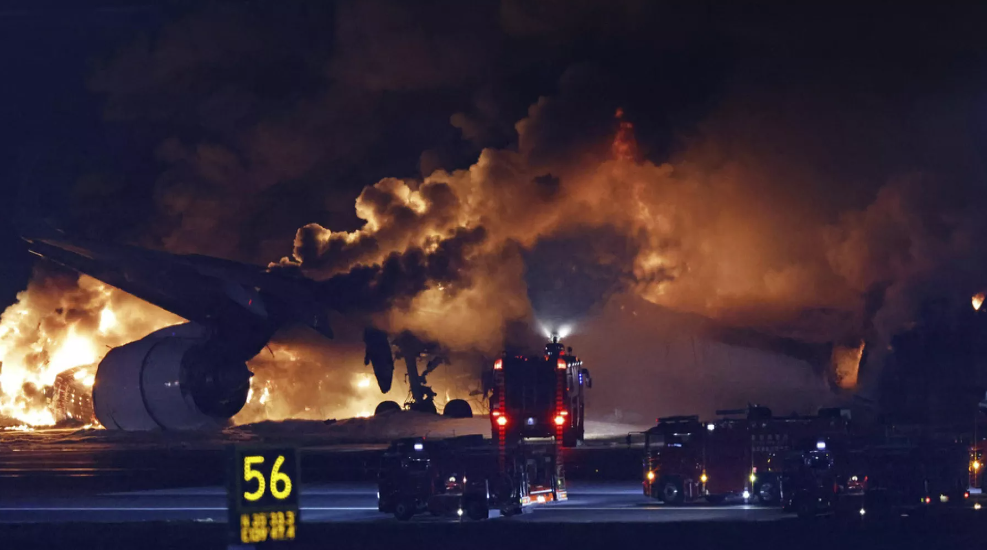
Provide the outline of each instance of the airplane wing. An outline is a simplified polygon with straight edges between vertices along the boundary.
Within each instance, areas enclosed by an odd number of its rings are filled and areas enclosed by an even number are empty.
[[[40,231],[26,231],[21,234],[32,253],[111,285],[191,321],[210,327],[219,328],[232,318],[240,316],[241,322],[269,328],[272,334],[278,327],[291,323],[302,323],[331,339],[332,335],[325,312],[316,299],[316,285],[314,281],[285,273],[269,271],[263,267],[199,255],[182,255],[144,249],[133,246],[103,243],[68,237],[59,231],[50,228]]]
[[[329,339],[333,337],[326,310],[333,305],[320,283],[286,270],[271,270],[258,266],[207,256],[174,254],[125,245],[111,244],[69,237],[54,228],[36,225],[21,228],[21,234],[33,254],[90,276],[191,321],[210,328],[226,341],[236,342],[252,354],[259,352],[278,328],[295,323],[306,325]],[[393,375],[393,361],[386,333],[369,328],[365,338],[367,363],[371,363],[381,391],[385,393],[390,389]]]

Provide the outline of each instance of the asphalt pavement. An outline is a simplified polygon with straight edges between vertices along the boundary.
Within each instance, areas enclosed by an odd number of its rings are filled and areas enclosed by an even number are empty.
[[[110,522],[175,521],[226,522],[226,492],[221,486],[71,495],[0,495],[0,522],[14,523],[35,522]],[[639,484],[631,482],[570,482],[568,501],[526,507],[523,514],[510,518],[499,518],[495,510],[491,512],[493,521],[550,522],[583,522],[606,521],[631,522],[673,522],[719,520],[744,521],[769,521],[788,517],[778,510],[745,505],[712,506],[708,505],[665,506],[642,496]],[[301,499],[302,520],[307,523],[333,522],[394,521],[391,517],[377,511],[376,486],[371,483],[335,483],[302,486]],[[415,520],[431,522],[458,521],[453,518],[435,518],[424,516]]]

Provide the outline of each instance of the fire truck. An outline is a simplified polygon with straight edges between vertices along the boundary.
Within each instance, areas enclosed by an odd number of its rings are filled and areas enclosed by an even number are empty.
[[[488,519],[490,508],[498,509],[503,517],[521,513],[525,506],[566,500],[565,478],[558,446],[553,442],[523,442],[508,447],[499,442],[485,440],[479,434],[439,440],[408,438],[394,441],[383,454],[378,477],[378,511],[391,514],[403,521],[423,513],[439,516],[467,517],[476,520]]]
[[[892,437],[877,437],[831,454],[832,458],[828,463],[817,462],[812,465],[824,479],[828,479],[828,490],[823,483],[816,492],[805,490],[806,484],[796,484],[786,476],[785,493],[785,507],[798,513],[799,517],[810,517],[817,514],[832,512],[839,518],[855,522],[894,519],[924,515],[933,510],[940,511],[945,508],[978,507],[966,485],[966,454],[963,446],[952,442],[929,440],[905,441]]]
[[[584,438],[585,390],[592,387],[592,380],[588,370],[582,367],[582,361],[561,343],[558,335],[553,335],[551,341],[546,345],[545,354],[538,356],[504,356],[496,360],[493,366],[493,390],[490,401],[490,416],[492,433],[495,438],[503,431],[509,442],[534,437],[557,437],[565,447],[573,447]]]
[[[787,455],[796,450],[825,450],[828,445],[839,444],[845,439],[849,423],[848,414],[838,409],[823,409],[818,416],[773,417],[769,408],[749,405],[747,409],[717,411],[719,419],[707,422],[700,421],[699,416],[680,416],[659,418],[656,426],[645,432],[645,446],[643,491],[645,495],[672,505],[703,498],[714,504],[731,499],[778,505],[782,499],[781,476]]]

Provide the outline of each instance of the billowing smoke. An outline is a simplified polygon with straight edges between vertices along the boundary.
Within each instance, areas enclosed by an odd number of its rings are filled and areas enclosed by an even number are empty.
[[[73,216],[92,233],[110,235],[126,225],[133,240],[170,251],[205,253],[297,270],[320,281],[325,306],[337,311],[338,350],[347,350],[367,323],[393,334],[407,330],[463,356],[463,361],[439,370],[472,374],[503,347],[528,348],[539,325],[574,328],[573,343],[600,380],[591,403],[599,411],[633,409],[642,415],[735,406],[747,400],[807,411],[841,390],[877,386],[894,335],[916,326],[930,300],[965,308],[987,282],[984,174],[977,135],[984,83],[963,85],[937,60],[980,43],[980,34],[957,27],[947,39],[928,37],[916,55],[915,29],[905,20],[883,30],[876,49],[841,18],[826,14],[796,33],[781,8],[752,18],[731,7],[671,8],[663,2],[431,2],[419,9],[400,1],[338,2],[334,12],[315,1],[290,10],[211,4],[172,21],[151,41],[137,41],[98,67],[90,84],[106,101],[108,119],[154,144],[131,190],[93,175],[75,191],[101,210],[81,208]],[[358,385],[367,371],[353,350],[329,352],[288,332],[256,361],[257,383],[277,382],[284,399],[275,416],[323,416],[364,407]],[[247,413],[258,419],[262,389],[256,389]],[[924,25],[944,14],[924,11],[913,19]],[[629,384],[635,380],[637,397],[625,399],[619,390]],[[136,211],[130,195],[144,197]]]

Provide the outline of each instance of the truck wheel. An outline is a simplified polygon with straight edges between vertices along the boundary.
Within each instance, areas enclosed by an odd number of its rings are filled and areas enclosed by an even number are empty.
[[[407,500],[401,500],[395,505],[394,512],[394,517],[400,521],[406,521],[412,518],[415,513],[416,509],[414,502]]]
[[[453,399],[448,402],[444,408],[443,412],[443,416],[454,418],[472,418],[473,414],[470,406],[468,402],[462,399]]]
[[[769,505],[776,505],[779,499],[778,490],[774,480],[768,479],[759,484],[755,491],[754,491],[760,504]]]
[[[510,517],[522,513],[523,509],[519,502],[514,504],[507,505],[500,508],[500,514],[505,517]]]
[[[666,504],[673,505],[678,505],[684,503],[684,492],[682,482],[678,478],[664,478],[659,485],[662,499]]]
[[[796,497],[796,502],[794,505],[796,513],[799,518],[804,520],[813,518],[816,514],[816,512],[814,504],[810,498],[806,496],[802,496],[800,497]]]
[[[374,415],[376,416],[386,412],[399,411],[401,410],[401,406],[397,403],[393,401],[383,401],[375,408]]]
[[[437,517],[443,515],[443,510],[434,499],[429,499],[428,506],[427,504],[427,509],[430,515]]]
[[[479,521],[480,520],[489,519],[489,509],[486,503],[479,500],[472,500],[466,503],[465,510],[466,514],[470,519]]]

